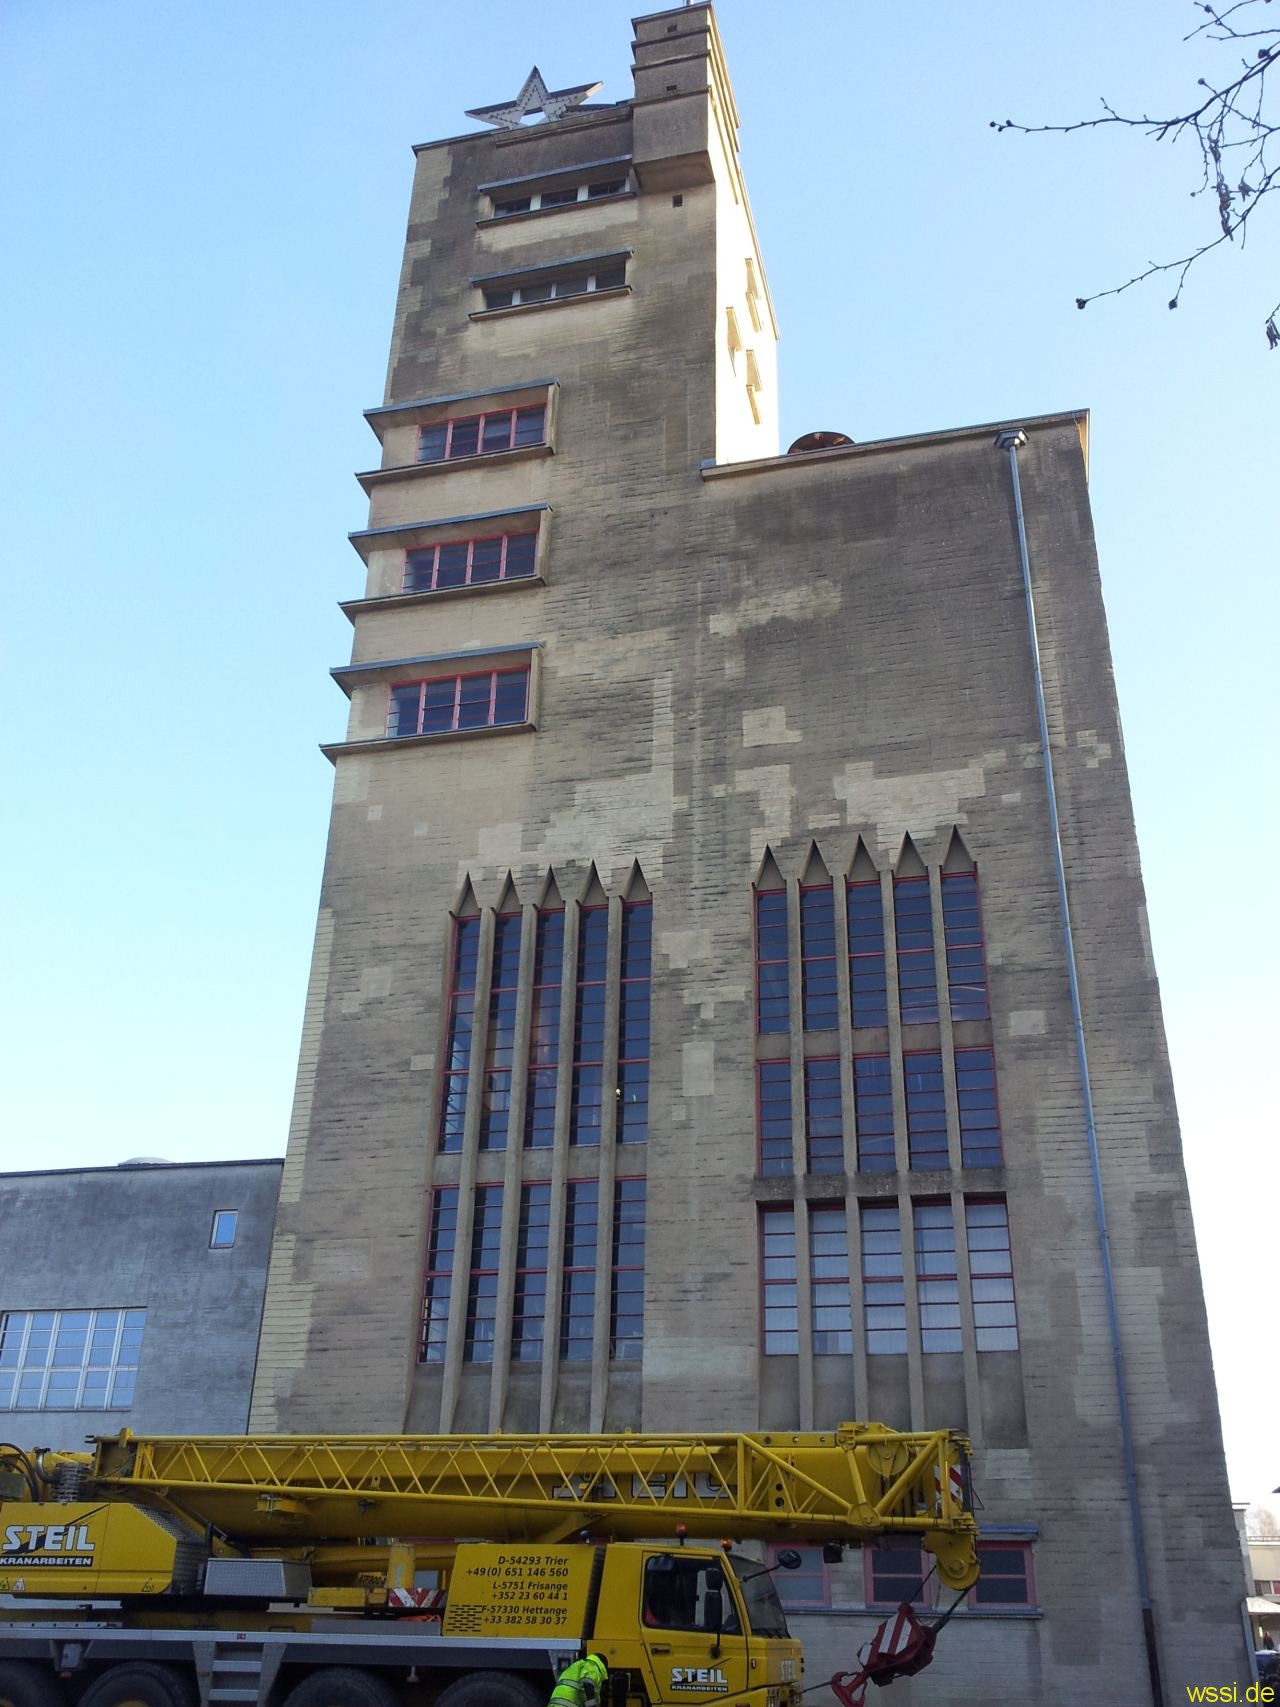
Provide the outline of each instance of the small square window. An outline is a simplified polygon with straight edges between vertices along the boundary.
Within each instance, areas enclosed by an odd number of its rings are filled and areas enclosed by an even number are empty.
[[[214,1213],[211,1230],[210,1241],[210,1249],[229,1249],[235,1244],[238,1215],[238,1210],[219,1210]]]

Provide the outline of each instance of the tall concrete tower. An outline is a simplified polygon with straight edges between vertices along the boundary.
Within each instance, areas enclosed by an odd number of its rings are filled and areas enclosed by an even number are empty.
[[[352,703],[347,738],[326,749],[336,768],[331,834],[254,1402],[254,1428],[386,1431],[822,1428],[848,1417],[968,1429],[978,1452],[985,1578],[947,1632],[947,1662],[901,1690],[904,1701],[1135,1704],[1240,1670],[1240,1569],[1225,1481],[1200,1283],[1143,898],[1086,490],[1087,420],[1078,411],[859,445],[823,432],[778,455],[774,316],[738,161],[738,119],[711,7],[697,4],[635,20],[635,98],[606,106],[532,76],[516,100],[471,114],[489,128],[419,148],[385,402],[368,412],[382,461],[360,477],[370,500],[351,662],[332,672]],[[914,1551],[871,1550],[833,1566],[812,1555],[784,1586],[818,1675],[836,1668],[922,1573]]]

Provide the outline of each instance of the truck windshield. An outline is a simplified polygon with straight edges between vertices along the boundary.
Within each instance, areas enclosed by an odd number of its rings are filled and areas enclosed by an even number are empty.
[[[759,1561],[731,1553],[729,1557],[745,1602],[751,1631],[761,1636],[787,1638],[789,1634],[784,1613],[772,1575]]]

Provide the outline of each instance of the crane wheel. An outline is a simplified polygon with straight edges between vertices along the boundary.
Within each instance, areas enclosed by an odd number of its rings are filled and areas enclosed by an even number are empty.
[[[128,1662],[109,1667],[91,1682],[80,1697],[78,1707],[197,1707],[198,1694],[194,1679],[181,1671],[164,1665],[142,1662]]]
[[[59,1681],[42,1667],[16,1661],[0,1661],[0,1707],[65,1707],[66,1699]]]
[[[551,1687],[540,1689],[529,1679],[509,1673],[492,1671],[480,1671],[458,1679],[442,1690],[435,1707],[544,1707]]]
[[[335,1666],[319,1668],[308,1675],[286,1696],[283,1707],[400,1707],[400,1696],[389,1681],[377,1673],[356,1668]]]

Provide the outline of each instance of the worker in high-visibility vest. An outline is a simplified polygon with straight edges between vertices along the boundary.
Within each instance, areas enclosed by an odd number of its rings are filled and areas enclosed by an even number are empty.
[[[549,1707],[601,1707],[605,1683],[608,1673],[606,1662],[597,1654],[590,1654],[584,1658],[570,1663],[561,1673],[550,1698]]]

